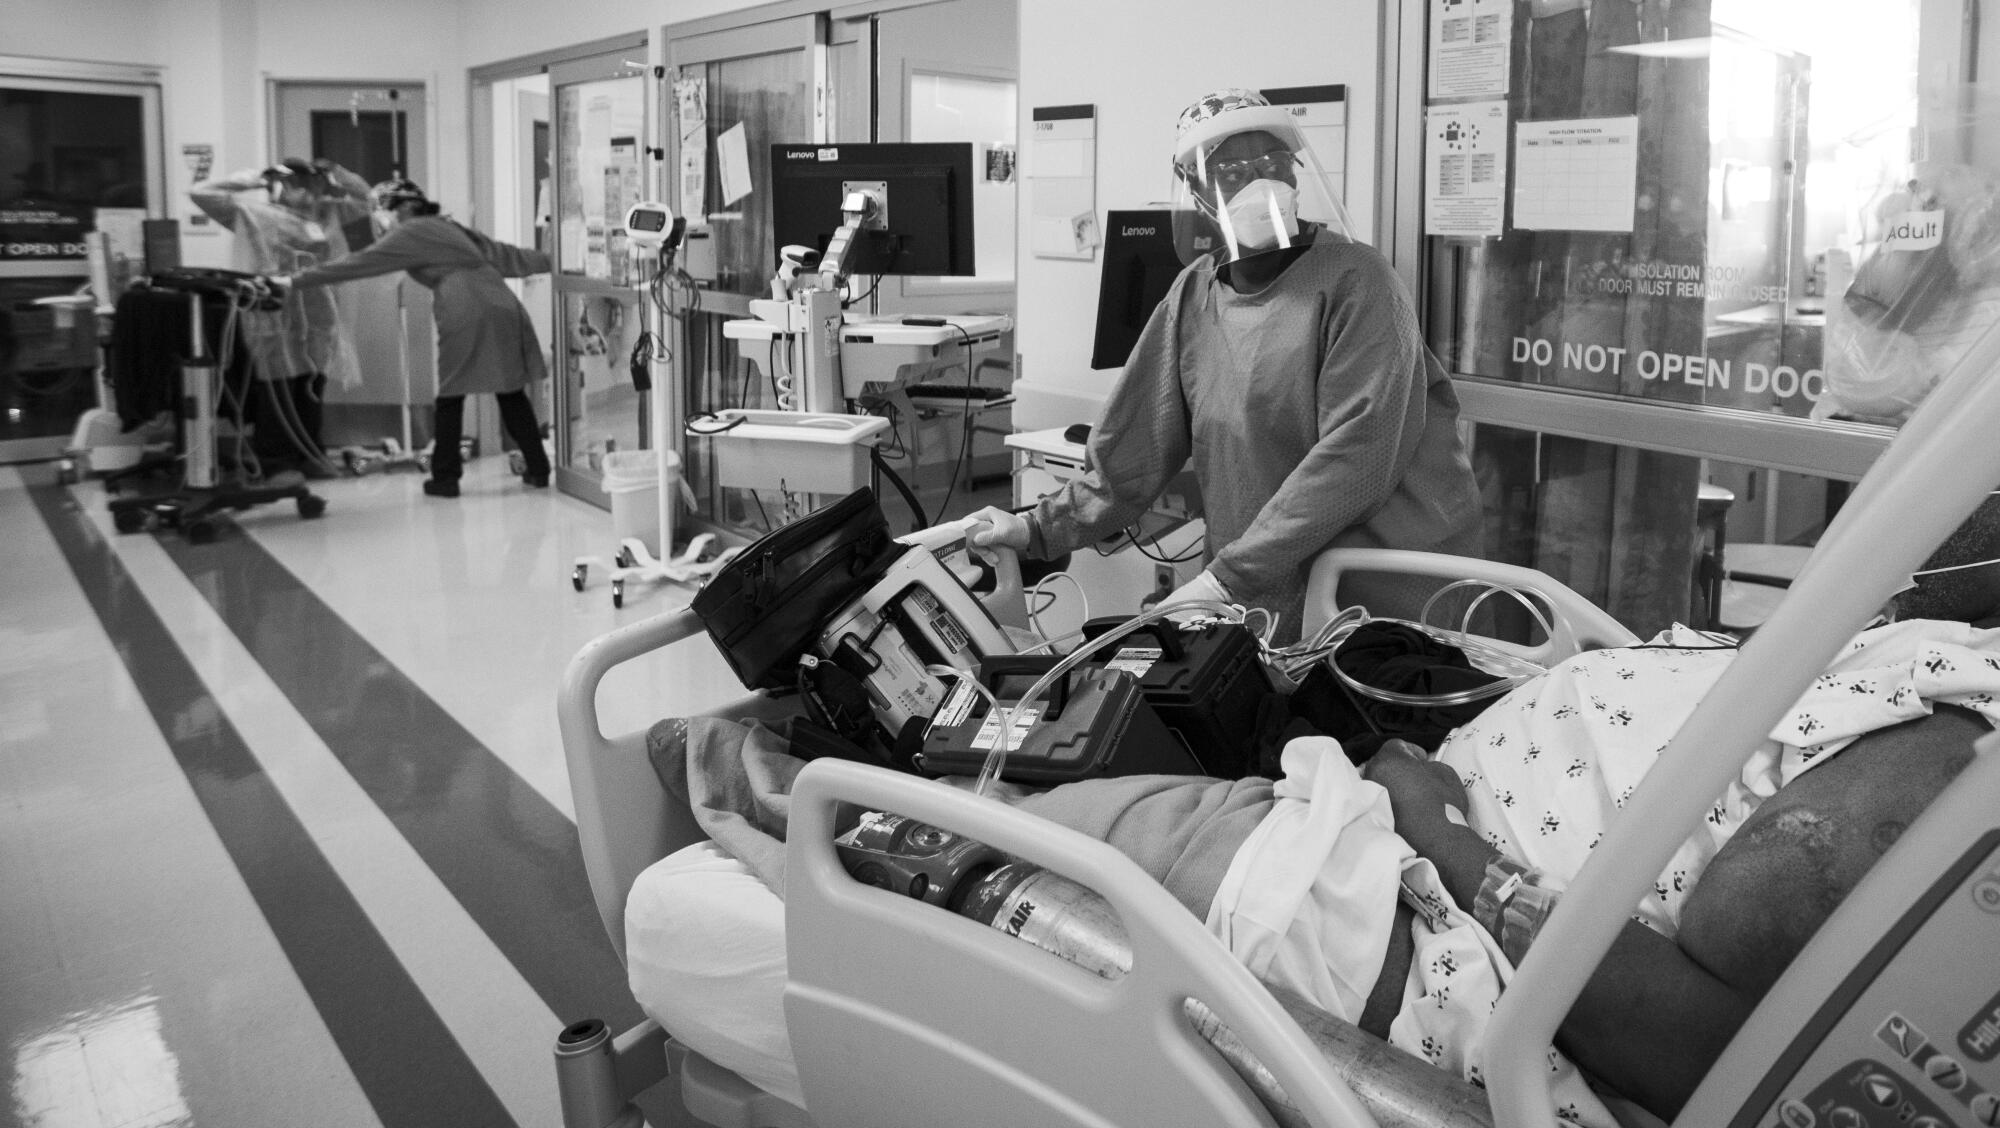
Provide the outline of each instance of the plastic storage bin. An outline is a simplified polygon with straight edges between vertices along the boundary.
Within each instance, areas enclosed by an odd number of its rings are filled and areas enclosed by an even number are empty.
[[[677,491],[680,461],[677,452],[665,451],[665,474],[661,473],[657,452],[650,450],[607,452],[602,461],[602,486],[610,498],[614,540],[638,539],[656,556],[664,558],[672,553],[672,497]],[[660,490],[664,484],[669,496],[667,524],[663,529],[660,507]]]

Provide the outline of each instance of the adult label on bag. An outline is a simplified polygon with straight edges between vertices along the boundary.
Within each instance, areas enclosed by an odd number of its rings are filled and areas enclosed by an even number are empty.
[[[1161,648],[1153,647],[1123,647],[1118,650],[1112,660],[1106,663],[1106,670],[1121,670],[1131,673],[1135,679],[1143,679],[1153,666],[1162,656],[1163,652]]]
[[[1885,237],[1884,249],[1909,251],[1926,250],[1939,246],[1942,240],[1944,217],[1943,209],[1905,212],[1891,218]]]

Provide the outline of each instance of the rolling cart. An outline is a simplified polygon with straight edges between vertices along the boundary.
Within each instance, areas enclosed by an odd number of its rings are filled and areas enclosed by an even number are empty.
[[[183,269],[156,273],[146,283],[153,290],[172,290],[185,294],[188,312],[188,354],[181,365],[179,415],[181,427],[182,471],[180,484],[165,491],[112,497],[109,506],[115,528],[121,533],[136,532],[149,527],[176,529],[191,543],[206,543],[215,539],[217,518],[227,513],[287,499],[293,500],[300,518],[317,518],[325,512],[326,500],[310,492],[302,482],[266,485],[223,480],[219,471],[217,452],[217,399],[226,356],[218,358],[205,330],[204,301],[228,302],[232,321],[236,311],[249,308],[276,309],[279,300],[256,275],[213,269]],[[226,327],[221,336],[225,349],[233,335]]]

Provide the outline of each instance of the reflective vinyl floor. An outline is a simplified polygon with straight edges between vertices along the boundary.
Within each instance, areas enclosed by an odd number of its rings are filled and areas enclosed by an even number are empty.
[[[549,490],[526,491],[496,457],[473,462],[458,500],[424,498],[414,471],[314,483],[326,514],[303,520],[289,501],[243,511],[208,545],[169,532],[114,533],[101,484],[58,485],[52,466],[0,467],[0,1009],[0,1125],[45,1127],[557,1125],[560,1119],[549,1053],[565,1023],[597,1015],[619,1030],[639,1018],[584,884],[555,714],[558,677],[579,646],[613,627],[685,604],[687,588],[635,583],[614,609],[601,562],[581,594],[570,585],[575,558],[614,552],[609,514]],[[718,703],[742,692],[706,642],[691,642],[613,673],[599,698],[607,730],[617,732]]]

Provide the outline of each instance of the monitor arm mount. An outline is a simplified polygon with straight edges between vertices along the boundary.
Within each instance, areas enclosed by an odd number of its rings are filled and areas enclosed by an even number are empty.
[[[830,239],[819,261],[819,288],[839,291],[847,279],[859,232],[865,229],[882,229],[886,226],[884,208],[876,196],[862,188],[850,188],[844,191],[842,202],[842,223]]]
[[[841,328],[843,324],[843,295],[860,231],[886,228],[886,206],[882,196],[885,185],[848,185],[842,190],[842,222],[819,257],[815,284],[793,294],[791,321],[802,329],[798,390],[784,397],[793,401],[787,405],[818,412],[840,412],[846,408],[841,368]]]

